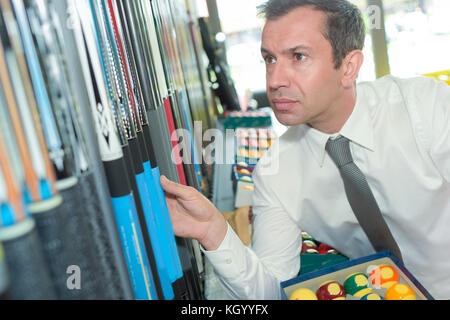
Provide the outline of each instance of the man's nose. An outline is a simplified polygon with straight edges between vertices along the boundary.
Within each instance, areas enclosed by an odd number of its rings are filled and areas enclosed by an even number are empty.
[[[272,91],[277,90],[282,87],[289,87],[290,82],[289,77],[288,71],[283,62],[282,61],[278,61],[273,64],[274,65],[269,66],[269,68],[267,74],[267,80],[268,88]]]

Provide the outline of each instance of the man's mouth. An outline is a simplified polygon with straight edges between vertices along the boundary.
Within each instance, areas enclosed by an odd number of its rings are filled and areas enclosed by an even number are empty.
[[[272,100],[273,106],[276,112],[277,111],[289,111],[294,105],[297,101],[295,100],[290,99],[286,98],[277,98]]]

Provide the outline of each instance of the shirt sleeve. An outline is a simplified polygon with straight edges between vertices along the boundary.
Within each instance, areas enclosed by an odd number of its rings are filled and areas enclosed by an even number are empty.
[[[203,251],[206,257],[210,262],[214,269],[218,280],[230,296],[235,299],[256,299],[260,300],[267,299],[281,299],[281,293],[280,282],[293,278],[297,275],[300,267],[301,231],[267,187],[268,182],[255,171],[254,177],[255,189],[253,197],[254,229],[252,248],[246,247],[229,225],[227,233],[223,241],[217,250],[211,251]]]
[[[447,182],[450,182],[450,86],[440,81],[436,86],[434,98],[433,108],[432,127],[433,133],[430,151],[430,155],[439,171]]]
[[[450,183],[450,86],[443,82],[429,77],[416,77],[418,78],[396,80],[403,92],[405,101],[408,107],[418,143],[423,147],[435,167],[446,181]]]

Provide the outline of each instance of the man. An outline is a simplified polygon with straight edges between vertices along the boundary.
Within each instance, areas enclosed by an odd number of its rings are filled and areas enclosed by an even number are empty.
[[[254,174],[254,233],[252,249],[245,248],[218,210],[194,189],[178,185],[162,177],[161,183],[166,193],[175,232],[178,236],[198,239],[214,268],[219,280],[234,299],[280,299],[280,282],[296,276],[300,268],[301,230],[305,230],[319,241],[327,243],[352,259],[374,253],[376,246],[361,227],[345,174],[330,146],[336,141],[345,141],[351,152],[350,157],[367,181],[369,192],[374,199],[365,209],[372,214],[374,208],[381,212],[397,252],[406,266],[436,299],[450,299],[450,87],[427,77],[403,80],[388,76],[373,82],[356,85],[357,76],[363,61],[364,26],[358,8],[344,0],[269,0],[263,8],[266,20],[262,35],[262,53],[267,69],[267,93],[277,119],[289,129],[260,161]],[[276,160],[280,169],[275,174],[265,169]]]

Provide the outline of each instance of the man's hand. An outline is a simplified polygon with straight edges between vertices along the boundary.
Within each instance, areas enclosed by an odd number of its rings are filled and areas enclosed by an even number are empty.
[[[208,251],[216,250],[222,242],[227,232],[227,222],[223,216],[214,206],[210,201],[194,188],[181,185],[168,180],[165,176],[161,176],[161,183],[162,187],[165,192],[168,207],[175,234],[180,237],[196,239]]]

